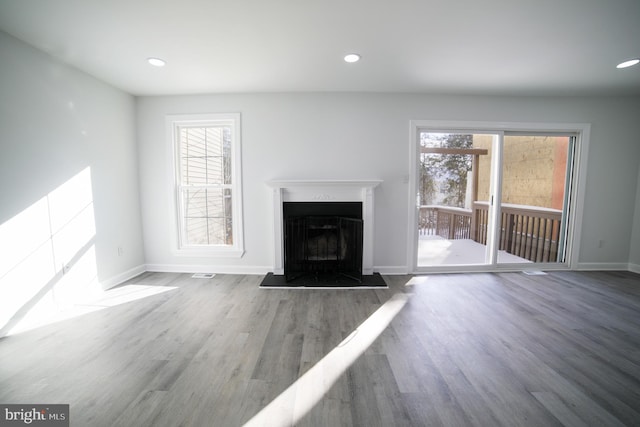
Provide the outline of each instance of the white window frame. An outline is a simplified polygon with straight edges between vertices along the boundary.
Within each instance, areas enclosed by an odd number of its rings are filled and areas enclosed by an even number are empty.
[[[168,147],[170,151],[172,178],[171,192],[172,220],[174,225],[172,234],[172,244],[174,254],[188,256],[242,257],[244,253],[243,223],[241,169],[241,117],[239,113],[210,113],[206,114],[172,115],[167,116],[166,120]],[[233,245],[189,245],[184,243],[183,201],[180,192],[180,150],[179,129],[186,126],[195,127],[203,127],[221,125],[230,125],[232,130],[231,159],[232,224]]]

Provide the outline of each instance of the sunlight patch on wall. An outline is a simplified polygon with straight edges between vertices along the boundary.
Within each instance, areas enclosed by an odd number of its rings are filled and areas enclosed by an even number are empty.
[[[22,328],[29,324],[36,324],[80,300],[97,295],[100,289],[98,281],[94,246],[96,233],[90,168],[88,167],[17,215],[0,225],[0,336],[6,335],[9,330]]]

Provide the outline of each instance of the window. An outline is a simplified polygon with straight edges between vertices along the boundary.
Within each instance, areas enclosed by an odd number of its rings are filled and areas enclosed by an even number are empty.
[[[210,114],[208,115],[170,118],[172,141],[174,151],[176,184],[176,201],[178,229],[177,242],[179,252],[206,252],[241,256],[243,250],[241,205],[240,164],[240,114]]]

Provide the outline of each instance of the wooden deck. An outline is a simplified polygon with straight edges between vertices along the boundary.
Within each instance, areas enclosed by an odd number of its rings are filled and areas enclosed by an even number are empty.
[[[477,265],[485,263],[485,259],[486,245],[481,244],[470,239],[459,239],[449,240],[436,235],[420,235],[418,242],[418,267],[457,265]],[[511,254],[503,250],[498,250],[498,263],[532,263],[528,260]]]
[[[437,275],[420,277],[388,276],[389,289],[370,290],[259,290],[260,276],[219,275],[211,279],[194,279],[185,274],[147,273],[126,284],[137,289],[159,288],[165,292],[141,292],[138,299],[108,297],[102,309],[0,340],[0,403],[69,403],[71,410],[71,425],[78,426],[370,426],[633,426],[640,420],[640,276],[629,272],[556,272],[531,277],[520,273]]]

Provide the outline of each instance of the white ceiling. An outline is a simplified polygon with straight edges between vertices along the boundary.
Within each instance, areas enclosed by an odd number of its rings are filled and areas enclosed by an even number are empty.
[[[96,77],[134,95],[182,94],[228,92],[350,91],[538,95],[640,95],[640,65],[622,70],[614,68],[618,62],[640,56],[640,0],[181,0],[0,0],[0,29]],[[167,66],[158,70],[144,61],[152,55],[167,60]],[[360,52],[362,61],[347,65],[341,58],[348,52]]]

